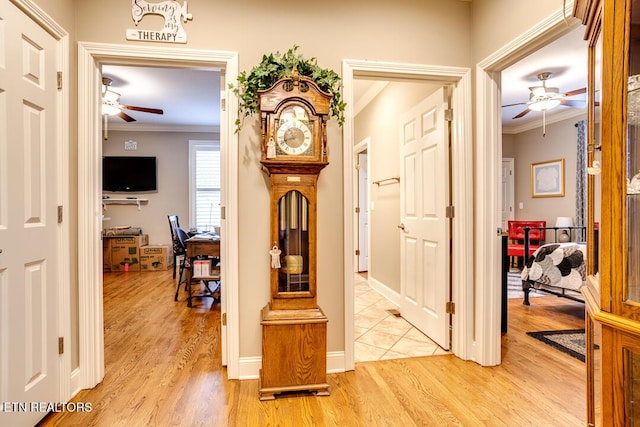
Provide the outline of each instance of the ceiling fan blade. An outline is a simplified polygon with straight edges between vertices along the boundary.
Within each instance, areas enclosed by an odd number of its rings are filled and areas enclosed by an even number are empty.
[[[561,100],[561,105],[569,106],[570,107],[585,108],[586,106],[586,101],[574,100],[568,100],[565,99]]]
[[[515,119],[520,118],[522,117],[527,114],[527,113],[531,111],[529,108],[527,108],[517,115],[512,118]]]
[[[142,107],[126,105],[120,105],[121,108],[134,111],[138,111],[143,112],[157,114],[163,114],[163,110],[162,109],[158,109]]]
[[[585,87],[583,88],[582,88],[574,90],[564,93],[564,96],[567,97],[573,96],[586,93],[586,87]]]
[[[117,114],[117,115],[124,120],[128,122],[130,122],[137,121],[134,118],[121,111]]]
[[[520,103],[516,103],[503,105],[500,107],[508,107],[522,105],[526,105],[529,103],[527,102],[518,102]]]

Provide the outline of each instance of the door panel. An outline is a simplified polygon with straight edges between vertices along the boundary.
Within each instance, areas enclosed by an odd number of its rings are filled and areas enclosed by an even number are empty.
[[[501,211],[502,229],[504,233],[508,228],[508,221],[515,219],[514,182],[514,158],[502,158],[501,181]]]
[[[369,231],[368,216],[369,205],[368,188],[368,172],[367,163],[368,153],[360,153],[358,156],[358,205],[359,209],[358,220],[358,247],[359,251],[358,262],[358,271],[363,272],[368,270],[368,235]]]
[[[401,273],[401,313],[403,317],[445,349],[449,349],[449,316],[446,312],[446,304],[449,300],[450,289],[449,276],[449,221],[445,216],[449,198],[448,126],[444,118],[447,103],[444,88],[440,89],[405,114],[400,125],[401,141],[401,220],[400,229],[402,266]]]
[[[57,41],[8,1],[0,1],[0,8],[0,67],[0,121],[7,126],[0,130],[0,287],[0,402],[55,402],[59,400],[58,310],[57,255],[58,242],[57,205],[57,81]],[[30,426],[35,424],[46,414],[36,409],[16,412],[0,412],[0,425]]]

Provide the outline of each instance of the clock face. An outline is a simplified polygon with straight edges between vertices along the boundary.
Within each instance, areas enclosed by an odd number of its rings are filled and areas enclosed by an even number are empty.
[[[279,123],[276,133],[276,142],[281,152],[287,155],[298,155],[307,154],[312,144],[312,134],[306,111],[302,107],[296,106],[291,106],[284,109],[280,116]]]

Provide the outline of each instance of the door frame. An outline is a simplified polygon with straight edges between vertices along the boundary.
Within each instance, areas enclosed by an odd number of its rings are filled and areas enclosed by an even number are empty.
[[[572,15],[573,1],[567,1],[565,6],[476,64],[475,150],[476,170],[475,192],[476,196],[475,219],[476,231],[474,245],[474,275],[477,281],[476,297],[475,330],[478,341],[478,359],[481,364],[488,366],[498,365],[501,361],[501,287],[493,285],[501,282],[501,251],[500,182],[502,150],[501,99],[501,71],[580,25],[579,19],[566,19]]]
[[[474,331],[473,327],[474,297],[473,287],[468,284],[474,283],[473,272],[468,266],[474,264],[472,245],[468,244],[469,239],[473,234],[473,193],[467,190],[473,186],[473,165],[471,69],[467,68],[346,59],[342,63],[343,96],[346,103],[345,122],[343,127],[344,227],[344,236],[353,236],[355,227],[353,211],[355,211],[353,174],[352,170],[354,150],[354,77],[360,76],[375,77],[384,80],[395,78],[418,80],[435,83],[454,84],[451,106],[455,111],[451,128],[452,148],[452,168],[457,172],[452,176],[453,204],[456,208],[456,217],[453,223],[452,248],[451,261],[453,265],[453,283],[452,298],[456,303],[456,315],[452,321],[453,337],[451,342],[452,352],[457,356],[465,360],[474,359]],[[352,259],[354,252],[354,243],[352,238],[344,238],[344,261],[345,304],[344,310],[345,328],[345,370],[355,370],[354,305],[354,278]]]
[[[105,63],[117,63],[123,65],[147,65],[181,67],[206,67],[223,69],[227,82],[235,82],[238,74],[238,56],[236,52],[174,48],[164,46],[124,45],[84,42],[78,42],[78,263],[79,340],[81,376],[79,380],[79,388],[92,388],[104,378],[104,365],[102,251],[100,239],[102,227],[101,190],[100,181],[102,146],[100,103],[101,83],[100,66]],[[221,112],[220,142],[221,156],[221,166],[225,172],[221,178],[223,210],[227,212],[223,219],[225,242],[221,249],[225,264],[223,269],[224,281],[222,300],[227,312],[227,348],[222,349],[224,361],[226,355],[228,379],[237,379],[239,372],[238,232],[238,173],[238,135],[233,132],[237,116],[237,99],[225,83],[221,88],[221,97],[226,106]]]
[[[371,138],[368,136],[354,146],[352,169],[354,186],[353,189],[353,200],[354,206],[359,206],[359,194],[360,190],[359,185],[359,171],[358,167],[359,163],[359,155],[365,152],[367,153],[367,169],[369,174],[370,168],[370,146]],[[354,246],[359,246],[360,229],[359,218],[359,214],[354,207],[354,225],[355,223],[353,238]],[[359,265],[359,258],[354,249],[353,254],[353,272],[358,273],[360,268]],[[366,185],[367,187],[367,202],[369,202],[370,184],[370,176],[368,176]],[[369,228],[367,228],[367,254],[370,253],[369,247],[370,245]],[[367,271],[369,271],[369,261],[367,261]]]

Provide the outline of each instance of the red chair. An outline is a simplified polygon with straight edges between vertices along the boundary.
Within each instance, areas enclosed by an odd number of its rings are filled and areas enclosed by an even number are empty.
[[[524,263],[525,251],[525,227],[546,227],[546,221],[508,221],[508,235],[509,241],[507,249],[507,253],[511,260],[513,256],[514,258],[518,259],[522,258]],[[545,230],[533,228],[529,230],[529,238],[528,253],[527,257],[533,254],[545,241]]]

